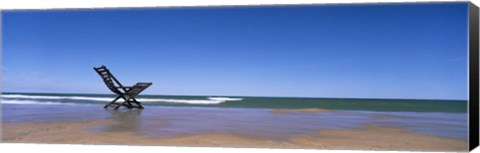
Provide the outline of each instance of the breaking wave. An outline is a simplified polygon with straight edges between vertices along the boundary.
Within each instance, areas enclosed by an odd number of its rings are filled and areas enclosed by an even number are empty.
[[[109,97],[93,97],[75,96],[47,96],[29,95],[5,95],[5,94],[0,97],[4,98],[8,98],[21,99],[44,99],[59,100],[63,99],[72,100],[81,100],[98,101],[110,101],[113,99]]]
[[[223,103],[229,101],[240,101],[244,99],[240,98],[220,97],[219,97],[209,97],[206,99],[176,99],[154,98],[137,98],[137,100],[141,102],[145,102],[150,103],[148,102],[171,103],[195,104],[218,104]],[[10,94],[5,94],[1,96],[2,98],[15,99],[19,99],[26,100],[24,99],[54,100],[79,100],[90,101],[105,102],[109,102],[113,100],[113,98],[111,97],[99,97],[77,96],[52,96],[32,95]],[[17,102],[17,104],[19,104],[23,102]],[[39,103],[46,103],[44,102],[36,102]],[[23,103],[26,103],[24,100]],[[29,102],[33,102],[35,101],[31,101]]]
[[[30,104],[47,105],[77,105],[79,104],[71,103],[54,102],[48,101],[43,101],[27,100],[3,100],[2,99],[1,104]]]

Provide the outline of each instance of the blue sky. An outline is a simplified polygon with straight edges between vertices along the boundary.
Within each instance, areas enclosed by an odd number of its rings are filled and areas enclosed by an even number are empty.
[[[172,95],[286,96],[303,97],[403,98],[434,99],[467,99],[467,3],[457,3],[374,5],[343,5],[243,7],[180,8],[65,10],[33,11],[3,11],[3,65],[2,69],[3,92],[58,92],[81,93],[110,93],[94,70],[94,66],[106,65],[123,84],[129,85],[141,81],[150,81],[154,83],[145,93],[149,94]]]

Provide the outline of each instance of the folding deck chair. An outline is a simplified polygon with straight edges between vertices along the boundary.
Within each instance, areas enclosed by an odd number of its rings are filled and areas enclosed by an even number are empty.
[[[94,69],[101,77],[108,88],[113,92],[118,95],[114,100],[104,106],[104,108],[108,108],[109,106],[113,106],[115,110],[119,108],[121,106],[125,106],[130,109],[131,108],[136,108],[143,109],[144,107],[135,98],[138,94],[147,88],[153,83],[149,82],[140,82],[131,87],[127,86],[123,86],[111,73],[106,67],[102,65],[103,66],[96,68],[95,66]],[[115,102],[121,98],[125,101],[121,103],[120,104]],[[132,102],[136,104],[136,106],[133,105]]]

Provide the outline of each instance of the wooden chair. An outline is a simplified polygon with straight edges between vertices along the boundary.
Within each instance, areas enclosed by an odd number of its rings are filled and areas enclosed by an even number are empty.
[[[104,108],[108,108],[110,106],[114,106],[115,110],[119,108],[121,106],[125,106],[130,109],[131,108],[136,108],[143,109],[144,107],[135,98],[138,94],[147,88],[153,83],[149,82],[140,82],[136,84],[133,86],[123,86],[111,73],[106,67],[102,65],[103,66],[96,68],[95,66],[94,69],[101,77],[108,88],[114,93],[118,95],[114,100],[104,106]],[[121,98],[125,101],[121,103],[120,104],[115,102]],[[132,104],[132,102],[136,104],[136,106]]]

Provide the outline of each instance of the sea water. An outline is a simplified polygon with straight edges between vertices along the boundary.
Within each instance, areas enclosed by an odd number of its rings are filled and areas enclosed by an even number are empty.
[[[201,96],[158,96],[150,95],[137,97],[147,109],[141,110],[132,110],[124,109],[117,111],[103,109],[103,105],[112,100],[115,95],[83,94],[50,94],[28,93],[4,93],[1,100],[2,106],[2,118],[4,123],[47,122],[60,122],[98,120],[116,120],[118,124],[89,127],[93,131],[127,131],[140,133],[146,136],[155,137],[170,137],[195,134],[212,134],[216,133],[229,134],[235,134],[263,139],[286,140],[297,136],[315,135],[317,130],[328,129],[354,129],[361,128],[367,125],[402,128],[418,133],[463,140],[467,140],[467,102],[459,100],[417,100],[395,99],[351,99],[329,98],[286,98],[264,97]],[[282,114],[274,113],[273,110],[279,108],[295,109],[306,108],[333,109],[337,111],[316,113],[295,112]]]

